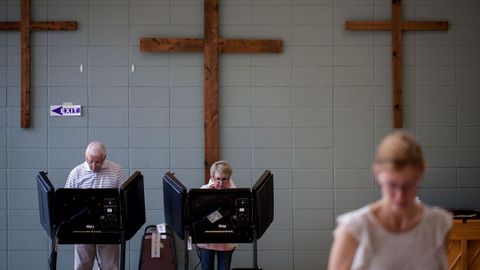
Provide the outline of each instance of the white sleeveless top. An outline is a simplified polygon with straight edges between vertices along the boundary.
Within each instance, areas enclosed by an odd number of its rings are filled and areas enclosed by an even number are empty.
[[[369,205],[357,210],[340,215],[337,219],[338,225],[344,225],[359,244],[351,268],[353,270],[418,270],[441,270],[448,269],[448,264],[445,243],[445,238],[452,225],[452,215],[448,212],[442,209],[435,207],[431,207],[421,204],[423,210],[421,221],[413,228],[404,232],[397,233],[386,230],[379,222],[374,215]]]

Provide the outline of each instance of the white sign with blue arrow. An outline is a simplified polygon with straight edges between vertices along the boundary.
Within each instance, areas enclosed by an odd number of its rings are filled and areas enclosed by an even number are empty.
[[[81,105],[64,104],[62,105],[51,105],[50,108],[50,116],[81,116]]]

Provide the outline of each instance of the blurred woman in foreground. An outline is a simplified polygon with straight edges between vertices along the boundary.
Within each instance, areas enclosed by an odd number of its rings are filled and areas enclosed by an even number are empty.
[[[376,178],[381,188],[382,195],[379,200],[354,211],[343,214],[338,217],[329,262],[329,270],[365,269],[428,270],[447,269],[447,244],[452,218],[448,212],[439,208],[426,206],[416,199],[417,189],[425,170],[425,163],[421,148],[412,136],[404,132],[395,132],[385,137],[379,146],[374,160],[373,169]]]

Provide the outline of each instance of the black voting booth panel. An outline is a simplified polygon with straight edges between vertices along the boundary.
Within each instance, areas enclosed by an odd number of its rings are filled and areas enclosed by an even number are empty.
[[[145,222],[145,210],[143,176],[140,172],[135,172],[118,188],[84,189],[70,189],[62,188],[55,190],[45,172],[40,172],[37,176],[37,184],[39,205],[40,221],[50,238],[57,239],[59,244],[121,244],[121,257],[120,268],[124,270],[125,256],[125,242],[131,238]],[[56,251],[53,259],[56,265]]]
[[[57,235],[59,244],[120,244],[121,234],[121,230],[119,197],[118,190],[114,188],[102,189],[74,189],[60,188],[55,191],[54,216],[58,230]]]
[[[146,222],[145,210],[144,189],[144,184],[143,175],[137,171],[129,177],[129,179],[123,183],[119,189],[120,199],[120,203],[121,209],[125,209],[121,212],[122,224],[125,231],[125,236],[126,240],[130,240],[136,233]]]
[[[174,229],[175,233],[185,242],[185,251],[187,244],[187,235],[191,236],[192,243],[253,243],[254,249],[254,267],[245,269],[257,269],[257,251],[256,242],[265,232],[274,219],[274,195],[273,174],[267,170],[261,176],[251,190],[247,188],[223,189],[191,189],[187,192],[185,187],[170,171],[163,177],[165,221],[167,225]],[[185,252],[185,269],[188,269],[188,254]]]
[[[267,170],[260,177],[252,188],[252,193],[254,204],[254,211],[256,212],[255,219],[255,224],[257,231],[257,239],[261,238],[268,228],[273,221],[274,217],[274,189],[273,174]]]
[[[165,221],[181,240],[185,239],[184,238],[184,232],[186,221],[186,203],[187,189],[171,172],[167,172],[163,178],[164,205],[164,209]]]
[[[251,243],[253,239],[253,233],[251,229],[252,221],[251,194],[250,189],[244,188],[238,188],[234,189],[190,189],[188,196],[189,221],[188,222],[191,226],[192,243]]]
[[[59,188],[55,193],[55,219],[59,228],[57,235],[59,243],[64,244],[120,244],[123,232],[125,240],[130,240],[145,222],[145,210],[143,176],[140,172],[135,172],[118,188],[80,189]]]
[[[38,200],[39,206],[40,222],[42,226],[47,233],[50,238],[53,238],[55,233],[54,226],[53,210],[55,189],[54,187],[48,178],[45,172],[40,172],[37,176],[36,180],[37,184]]]

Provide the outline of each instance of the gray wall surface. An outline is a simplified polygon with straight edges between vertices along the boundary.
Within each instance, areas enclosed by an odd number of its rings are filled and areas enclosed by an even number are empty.
[[[20,129],[20,34],[16,31],[0,31],[0,269],[46,269],[49,250],[48,238],[39,224],[35,177],[37,171],[46,170],[57,188],[63,186],[70,169],[83,161],[84,146],[91,140],[101,140],[107,145],[108,157],[119,163],[130,173],[139,170],[144,174],[148,225],[163,222],[163,200],[161,178],[166,171],[173,171],[189,187],[199,187],[203,181],[203,56],[199,53],[139,53],[139,37],[203,37],[203,0],[32,0],[33,20],[77,20],[80,28],[74,32],[34,32],[32,42],[32,124],[30,129]],[[228,38],[268,38],[284,40],[284,53],[279,55],[257,55],[225,54],[220,56],[220,157],[232,161],[236,186],[249,187],[266,168],[275,174],[275,222],[259,243],[259,264],[265,269],[325,269],[337,214],[362,206],[380,196],[369,168],[377,142],[391,130],[391,35],[387,32],[348,32],[343,28],[346,20],[386,20],[390,18],[390,0],[220,0],[220,36]],[[446,32],[405,32],[404,40],[405,129],[415,134],[423,146],[428,162],[428,169],[420,191],[420,199],[426,203],[448,207],[480,207],[480,15],[480,2],[476,0],[404,0],[404,17],[409,20],[448,20],[451,28]],[[49,117],[49,106],[72,102],[83,106],[83,116],[75,118]],[[19,0],[0,0],[0,21],[16,21],[20,19]],[[247,267],[251,265],[250,245],[240,245],[234,254],[233,265]],[[140,233],[128,244],[128,269],[136,269],[139,255]],[[61,246],[58,269],[70,269],[73,262],[72,246]],[[197,262],[196,255],[191,252],[192,266]]]

